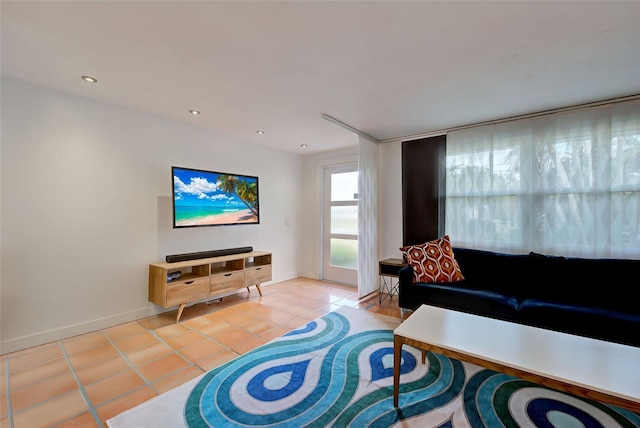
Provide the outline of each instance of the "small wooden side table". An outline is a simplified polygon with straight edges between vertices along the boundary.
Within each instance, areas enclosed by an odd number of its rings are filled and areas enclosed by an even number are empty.
[[[399,270],[407,265],[403,259],[391,258],[379,261],[379,303],[381,304],[387,297],[392,300],[394,294],[397,294],[398,290],[398,276]]]

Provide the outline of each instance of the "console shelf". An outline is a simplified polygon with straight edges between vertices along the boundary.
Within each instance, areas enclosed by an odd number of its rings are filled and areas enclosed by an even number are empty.
[[[153,263],[149,265],[149,301],[164,308],[179,305],[176,322],[179,322],[182,312],[188,303],[246,287],[250,293],[250,285],[255,285],[261,297],[263,295],[259,284],[272,280],[271,259],[271,252],[253,251],[252,252],[171,263]]]

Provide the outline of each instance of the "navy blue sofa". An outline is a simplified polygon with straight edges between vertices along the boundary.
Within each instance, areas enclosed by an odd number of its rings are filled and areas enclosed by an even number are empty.
[[[399,305],[402,310],[414,310],[422,304],[427,304],[533,326],[640,347],[640,260],[608,259],[591,259],[551,256],[533,253],[525,254],[510,254],[463,248],[452,248],[465,280],[459,282],[447,283],[414,283],[414,275],[410,265],[399,271]]]

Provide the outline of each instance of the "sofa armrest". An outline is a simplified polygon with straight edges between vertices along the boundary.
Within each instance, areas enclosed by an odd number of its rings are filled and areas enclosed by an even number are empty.
[[[414,281],[414,272],[412,266],[405,266],[398,271],[398,280],[399,288],[402,288],[412,284]]]
[[[398,304],[401,309],[413,310],[422,302],[415,297],[415,290],[422,287],[416,287],[414,271],[411,266],[402,267],[398,272]]]

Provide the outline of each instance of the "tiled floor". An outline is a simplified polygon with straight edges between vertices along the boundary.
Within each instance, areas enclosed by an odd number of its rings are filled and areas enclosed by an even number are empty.
[[[359,303],[355,288],[304,278],[300,278],[263,287],[263,298],[254,290],[223,298],[220,303],[200,304],[185,309],[180,323],[175,323],[175,311],[13,353],[0,356],[0,428],[75,427],[106,427],[106,420],[153,397],[158,395],[268,341],[342,306],[351,306],[400,318],[396,297],[379,305],[377,295]]]

